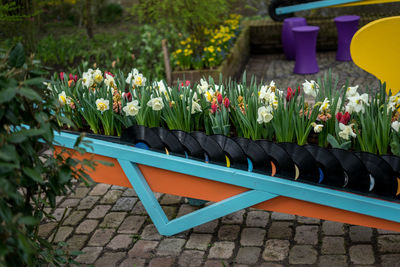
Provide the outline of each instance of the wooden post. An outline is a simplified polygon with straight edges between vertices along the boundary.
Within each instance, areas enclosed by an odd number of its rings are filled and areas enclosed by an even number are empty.
[[[162,42],[162,46],[164,58],[165,71],[166,75],[167,84],[171,86],[172,86],[172,74],[171,70],[169,54],[168,49],[168,44],[167,39],[163,39]]]

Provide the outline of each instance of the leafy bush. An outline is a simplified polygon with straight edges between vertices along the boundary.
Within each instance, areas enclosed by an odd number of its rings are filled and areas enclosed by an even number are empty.
[[[95,166],[90,162],[81,162],[72,158],[68,152],[60,153],[55,156],[41,153],[45,147],[53,147],[54,138],[53,131],[59,130],[58,122],[71,123],[54,110],[54,102],[46,96],[47,91],[43,84],[43,79],[36,76],[45,74],[37,69],[32,69],[32,58],[27,65],[25,57],[23,45],[17,44],[8,56],[3,54],[0,59],[0,180],[0,266],[26,266],[69,265],[73,262],[69,254],[62,249],[62,244],[54,245],[38,236],[38,229],[40,221],[45,217],[50,219],[53,217],[45,211],[45,207],[54,207],[56,203],[56,197],[65,194],[72,189],[72,180],[76,179],[86,182],[89,178],[85,172],[85,168]]]
[[[114,3],[110,3],[98,9],[97,21],[100,23],[109,23],[114,22],[120,20],[123,13],[123,9],[120,4]]]
[[[127,73],[134,67],[140,68],[146,77],[154,79],[162,79],[165,75],[165,70],[161,45],[162,37],[156,29],[148,25],[143,25],[129,32],[123,32],[115,34],[96,34],[91,41],[86,35],[80,35],[80,34],[64,36],[57,38],[50,36],[45,37],[39,41],[36,52],[35,57],[45,65],[52,68],[52,70],[57,72],[66,71],[73,73],[77,73],[79,67],[96,65],[104,69],[114,72],[120,69]],[[165,30],[170,40],[177,40],[178,36],[169,30]],[[13,39],[2,43],[2,47],[10,47],[13,43]]]

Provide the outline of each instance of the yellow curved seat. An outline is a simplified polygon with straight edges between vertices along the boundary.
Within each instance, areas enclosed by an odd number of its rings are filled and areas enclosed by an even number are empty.
[[[387,91],[391,90],[393,95],[400,91],[400,16],[395,16],[381,19],[371,22],[360,29],[353,37],[350,47],[351,56],[355,64],[361,68],[374,75],[383,82],[386,82]]]

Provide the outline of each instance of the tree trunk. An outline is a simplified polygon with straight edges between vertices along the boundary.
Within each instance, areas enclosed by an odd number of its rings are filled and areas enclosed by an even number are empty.
[[[92,7],[92,0],[86,0],[86,20],[86,28],[88,36],[91,40],[93,37],[93,21],[91,9]]]

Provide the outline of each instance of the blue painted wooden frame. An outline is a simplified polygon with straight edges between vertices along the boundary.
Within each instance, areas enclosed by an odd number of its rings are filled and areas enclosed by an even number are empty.
[[[294,181],[276,178],[269,176],[216,165],[137,148],[130,146],[89,138],[84,139],[90,141],[93,150],[88,152],[117,159],[156,227],[161,235],[172,235],[213,220],[247,207],[260,203],[278,196],[283,196],[371,216],[400,223],[400,204],[321,187]],[[136,164],[141,164],[215,181],[251,189],[240,194],[221,201],[173,220],[168,220],[166,216],[138,167]],[[55,132],[55,144],[67,148],[73,149],[77,136],[63,132]]]
[[[306,10],[325,7],[351,3],[363,1],[361,0],[322,0],[324,1],[319,1],[300,4],[293,5],[285,7],[280,7],[275,10],[276,14],[279,15],[291,13]]]

